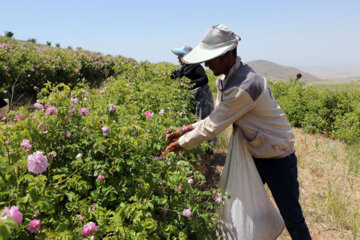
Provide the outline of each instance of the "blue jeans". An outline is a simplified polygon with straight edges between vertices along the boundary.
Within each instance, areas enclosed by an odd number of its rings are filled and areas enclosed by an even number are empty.
[[[288,231],[293,240],[311,240],[311,237],[303,215],[299,200],[299,184],[297,178],[297,156],[293,153],[286,157],[277,159],[265,159],[253,157],[256,166],[263,182],[267,184],[272,194],[286,225]]]

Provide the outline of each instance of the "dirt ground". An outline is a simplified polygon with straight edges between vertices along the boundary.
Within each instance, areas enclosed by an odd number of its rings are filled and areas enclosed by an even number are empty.
[[[345,147],[343,143],[321,136],[317,136],[303,133],[301,129],[294,129],[294,133],[296,137],[295,147],[298,160],[298,175],[300,195],[300,202],[302,206],[305,218],[312,236],[313,240],[351,240],[360,239],[356,228],[358,227],[360,203],[360,182],[356,177],[348,173],[346,158]],[[201,168],[201,172],[206,176],[206,189],[217,188],[223,166],[224,166],[226,157],[226,149],[222,148],[215,148],[215,152],[213,156],[203,161]],[[291,240],[289,233],[285,230],[277,240]]]

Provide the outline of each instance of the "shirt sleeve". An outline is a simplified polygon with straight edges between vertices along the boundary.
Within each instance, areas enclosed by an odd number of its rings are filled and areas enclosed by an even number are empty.
[[[185,73],[185,76],[189,77],[189,80],[190,78],[192,84],[194,84],[196,85],[192,88],[196,88],[208,83],[208,78],[203,68],[199,63],[195,68],[191,69],[191,71],[187,73]]]
[[[175,70],[171,73],[171,77],[170,75],[171,79],[173,79],[182,78],[183,76],[182,71],[180,70]]]
[[[204,120],[201,120],[197,122],[192,124],[192,126],[194,129],[200,126],[202,121]]]
[[[237,87],[235,87],[228,90],[223,93],[223,99],[215,109],[211,113],[208,117],[203,120],[196,123],[196,128],[179,138],[179,142],[180,146],[187,150],[191,149],[202,142],[213,138],[217,136],[220,132],[224,131],[227,127],[241,117],[246,113],[255,107],[255,103],[250,96],[247,91]]]

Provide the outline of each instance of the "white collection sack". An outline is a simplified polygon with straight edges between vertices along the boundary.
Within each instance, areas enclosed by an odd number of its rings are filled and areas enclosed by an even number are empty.
[[[231,198],[225,200],[223,209],[217,209],[221,219],[219,227],[223,235],[224,239],[235,240],[274,240],[280,235],[284,228],[284,223],[282,218],[273,205],[265,189],[252,157],[246,148],[245,141],[240,129],[233,129],[233,133],[231,137],[225,164],[224,168],[221,174],[219,186],[225,193],[231,195]]]

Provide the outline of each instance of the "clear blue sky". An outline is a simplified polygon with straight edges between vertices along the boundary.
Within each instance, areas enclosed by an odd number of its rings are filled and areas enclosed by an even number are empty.
[[[225,24],[242,38],[238,48],[238,54],[246,61],[261,59],[273,61],[279,64],[298,67],[305,66],[338,66],[349,65],[360,66],[360,0],[296,0],[252,0],[217,1],[209,0],[177,1],[166,0],[157,1],[139,0],[117,1],[113,0],[91,1],[76,0],[48,1],[36,0],[32,1],[0,0],[0,34],[4,35],[4,31],[12,31],[15,38],[25,40],[35,37],[40,44],[50,40],[53,45],[59,42],[62,47],[82,47],[83,49],[115,55],[121,55],[139,60],[146,60],[153,62],[165,61],[177,63],[176,57],[170,52],[171,48],[187,45],[195,46],[210,26],[219,23]]]

